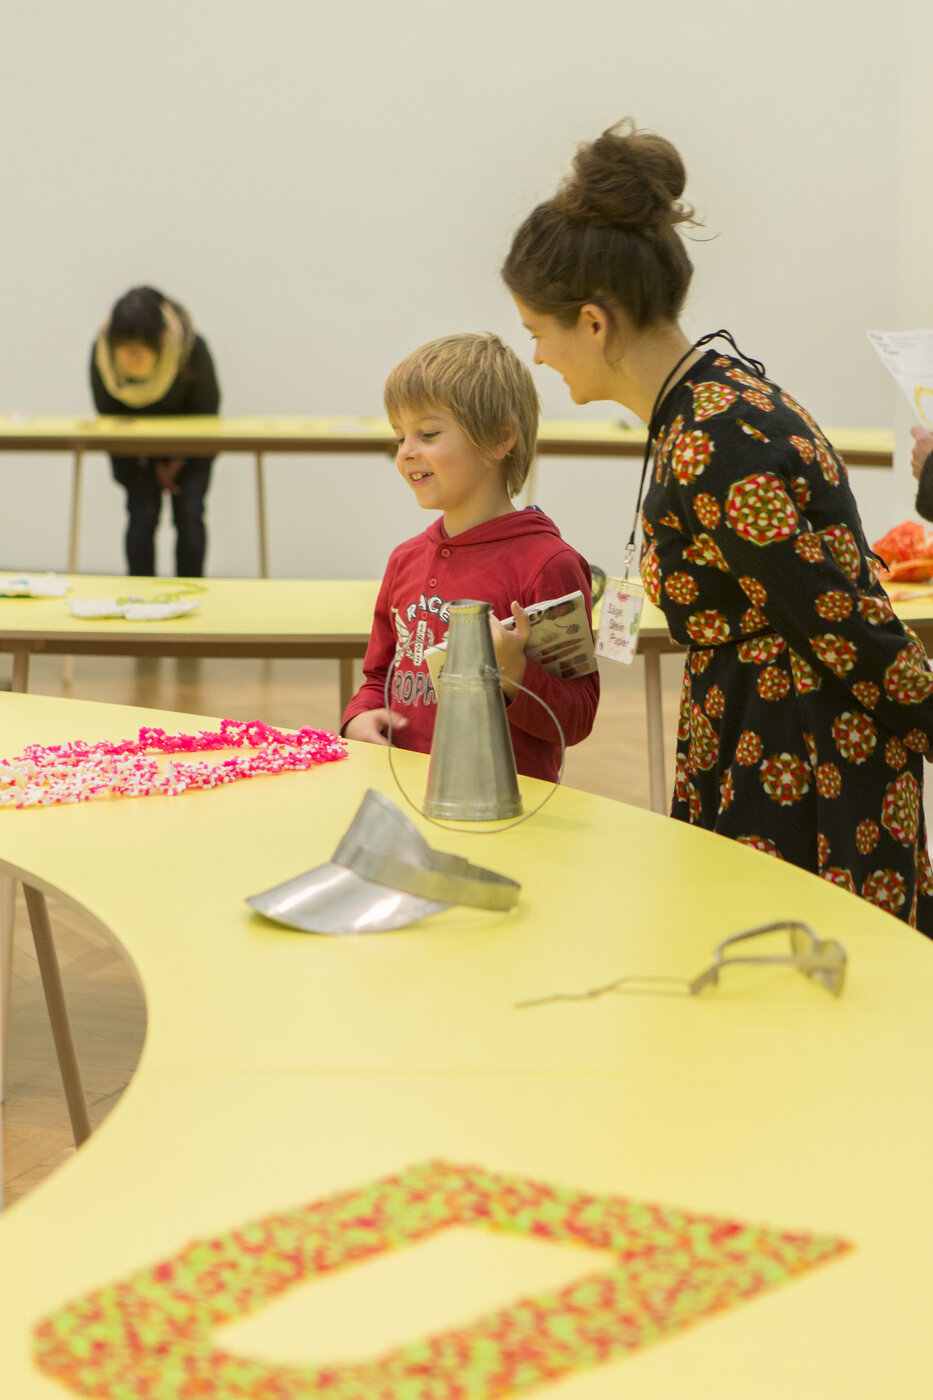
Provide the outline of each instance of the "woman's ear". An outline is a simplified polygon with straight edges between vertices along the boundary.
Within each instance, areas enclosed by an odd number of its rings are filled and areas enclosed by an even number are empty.
[[[585,336],[593,338],[603,349],[607,345],[611,329],[609,318],[605,310],[596,303],[586,303],[580,308],[578,324]]]

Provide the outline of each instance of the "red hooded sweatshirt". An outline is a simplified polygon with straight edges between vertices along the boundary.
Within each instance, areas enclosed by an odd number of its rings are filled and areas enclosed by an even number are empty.
[[[488,601],[497,617],[508,618],[513,599],[525,607],[581,589],[589,609],[591,578],[587,562],[562,539],[556,525],[537,508],[526,508],[499,516],[450,538],[439,516],[423,533],[397,547],[390,556],[376,605],[371,635],[364,662],[365,681],[344,712],[343,725],[358,714],[384,706],[384,684],[392,660],[391,707],[407,715],[408,726],[393,730],[392,742],[400,748],[430,752],[437,702],[423,653],[446,637],[449,602],[461,599]],[[582,741],[592,729],[599,696],[598,673],[570,680],[555,677],[529,658],[521,683],[545,701],[558,716],[568,746]],[[560,748],[551,719],[533,697],[518,691],[506,708],[518,773],[554,781],[559,771]]]

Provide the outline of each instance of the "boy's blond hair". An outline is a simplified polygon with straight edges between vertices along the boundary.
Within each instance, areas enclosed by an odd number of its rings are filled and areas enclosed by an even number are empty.
[[[384,388],[384,404],[389,421],[397,422],[401,410],[436,409],[448,412],[454,418],[480,456],[488,458],[514,429],[517,439],[503,462],[505,483],[510,496],[515,496],[524,484],[534,456],[541,404],[529,368],[497,336],[490,334],[458,334],[437,339],[415,350],[390,372]]]

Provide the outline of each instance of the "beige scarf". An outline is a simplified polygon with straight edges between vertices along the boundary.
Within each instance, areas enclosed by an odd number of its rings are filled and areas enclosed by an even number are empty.
[[[151,374],[144,379],[127,378],[116,366],[107,337],[109,321],[102,327],[96,343],[95,361],[105,387],[112,397],[132,408],[146,407],[161,400],[169,391],[189,357],[194,340],[194,331],[188,316],[182,307],[165,300],[161,306],[165,325],[157,358]]]

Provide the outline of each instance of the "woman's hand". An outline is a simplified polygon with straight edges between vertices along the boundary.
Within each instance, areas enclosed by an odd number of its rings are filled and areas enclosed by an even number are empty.
[[[490,614],[490,625],[496,657],[502,677],[503,688],[507,698],[511,699],[523,678],[526,662],[524,652],[531,633],[531,626],[526,611],[514,600],[511,606],[512,622],[504,624]]]
[[[910,429],[914,444],[911,455],[911,467],[914,477],[919,480],[923,466],[933,450],[933,433],[921,427],[915,426]]]
[[[353,717],[343,728],[343,736],[350,739],[387,746],[389,742],[388,736],[390,716],[389,711],[383,708],[363,712]],[[408,718],[400,712],[391,711],[391,725],[393,729],[402,729],[408,725]]]

